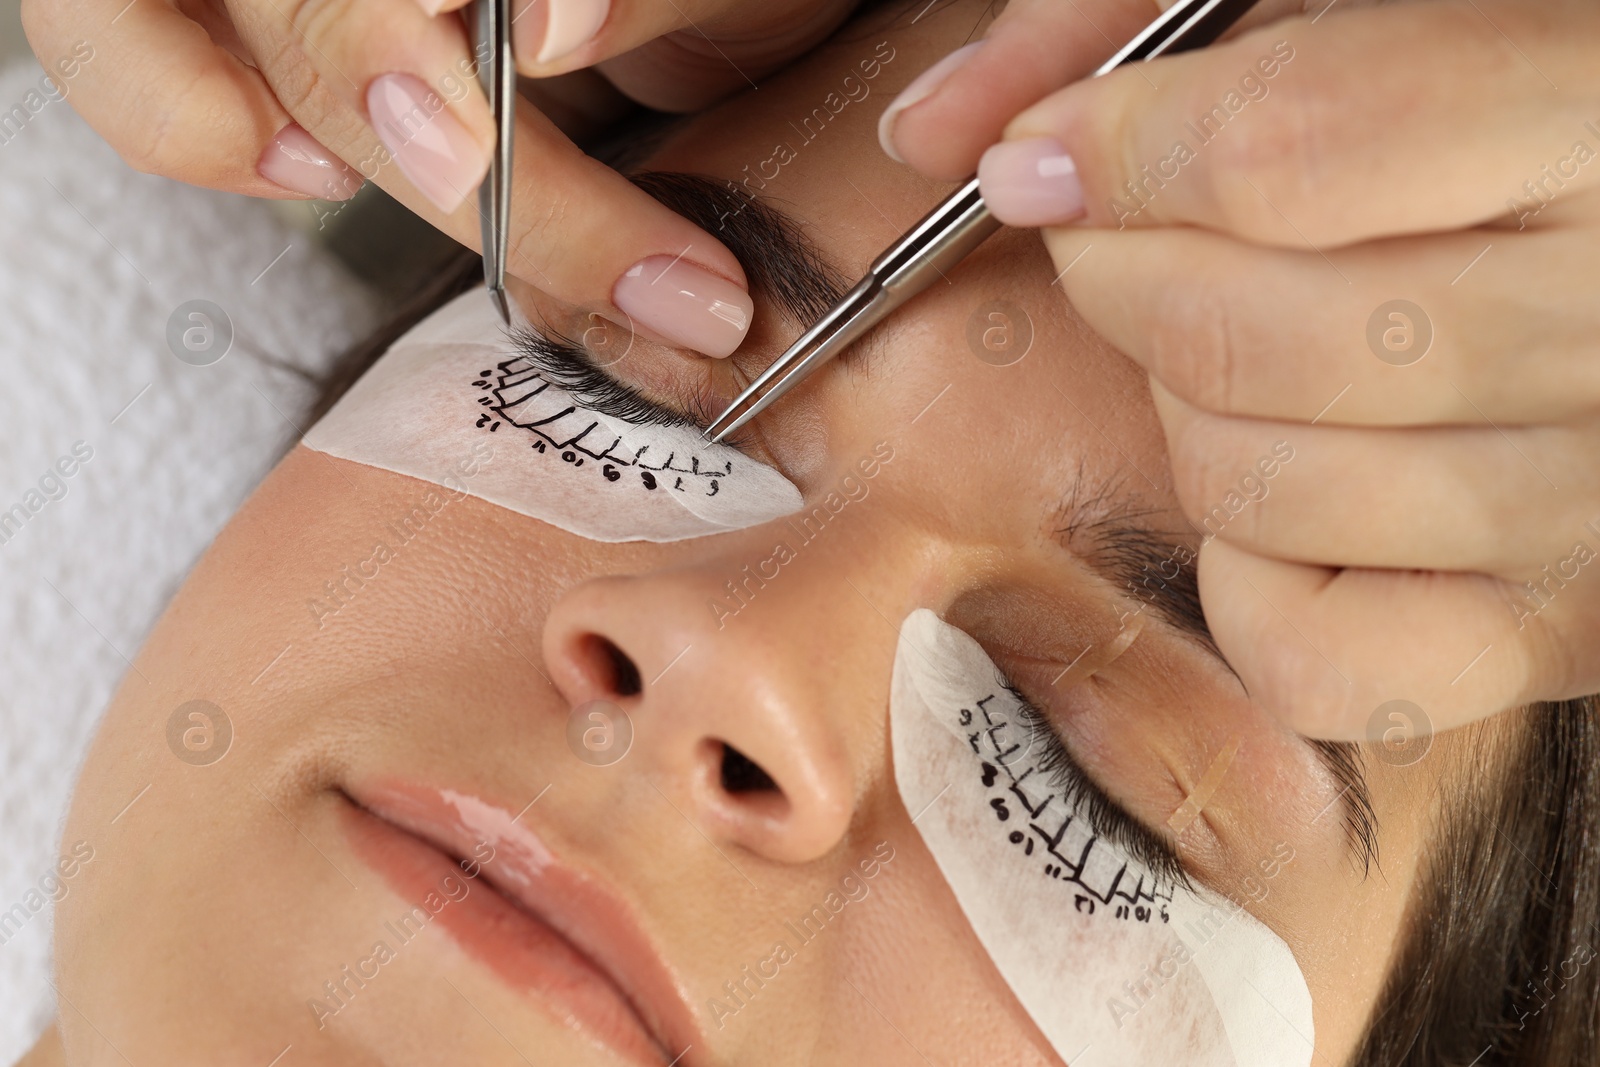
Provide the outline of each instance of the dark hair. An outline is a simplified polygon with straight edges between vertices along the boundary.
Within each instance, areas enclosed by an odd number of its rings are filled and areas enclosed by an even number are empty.
[[[1396,954],[1355,1064],[1359,1067],[1565,1067],[1600,1063],[1600,967],[1593,958],[1600,911],[1600,695],[1537,704],[1477,728],[1470,747],[1500,747],[1463,760],[1441,811],[1439,829],[1408,911],[1408,936]]]

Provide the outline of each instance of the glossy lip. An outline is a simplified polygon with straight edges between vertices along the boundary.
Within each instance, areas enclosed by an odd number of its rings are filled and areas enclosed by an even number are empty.
[[[563,1021],[638,1064],[692,1066],[691,1050],[704,1044],[683,991],[623,901],[609,887],[563,863],[523,821],[523,812],[516,815],[467,792],[386,781],[344,794],[352,803],[343,826],[356,852],[409,901],[434,887],[447,874],[462,880],[464,866],[488,842],[495,854],[481,864],[478,874],[496,893],[467,893],[459,903],[446,903],[436,917],[457,942],[514,988],[533,993]]]

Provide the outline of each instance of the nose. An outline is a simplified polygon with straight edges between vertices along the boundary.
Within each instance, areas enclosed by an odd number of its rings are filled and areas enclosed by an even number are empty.
[[[758,618],[720,616],[715,605],[727,596],[715,570],[687,570],[587,580],[561,597],[548,617],[542,643],[553,681],[573,709],[591,700],[608,700],[628,712],[636,737],[627,758],[632,773],[649,773],[704,833],[781,863],[803,863],[824,855],[839,843],[851,823],[857,790],[855,755],[875,740],[862,729],[861,703],[886,693],[893,634],[850,632],[856,622],[840,620],[826,628],[803,623],[817,616],[775,593]],[[791,578],[795,591],[810,590],[803,574]],[[863,676],[876,662],[884,677],[875,680]],[[859,647],[860,639],[880,645],[874,652]]]

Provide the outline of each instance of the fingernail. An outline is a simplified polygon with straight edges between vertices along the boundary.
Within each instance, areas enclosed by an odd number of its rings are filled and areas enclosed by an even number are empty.
[[[358,174],[297,124],[291,123],[282,129],[264,151],[258,162],[258,173],[268,180],[286,189],[329,201],[343,201],[354,195],[363,183]]]
[[[574,52],[595,37],[606,20],[610,7],[609,0],[527,0],[512,17],[513,50],[520,56],[541,64],[560,59]]]
[[[947,55],[919,75],[892,101],[879,119],[878,132],[880,143],[885,153],[898,162],[905,162],[893,142],[893,128],[896,120],[903,111],[928,97],[940,87],[985,42],[980,40],[969,44]]]
[[[1007,225],[1026,227],[1046,226],[1065,222],[1084,214],[1084,197],[1076,166],[1061,144],[1053,138],[1041,137],[997,143],[986,150],[979,163],[978,176],[983,199],[995,216]]]
[[[425,13],[431,16],[437,15],[443,3],[443,0],[416,0]]]
[[[617,282],[613,292],[613,303],[633,319],[635,325],[665,341],[717,358],[729,356],[743,340],[752,319],[753,301],[745,290],[724,278],[679,258],[661,255],[646,258],[629,269]]]
[[[419,79],[409,74],[386,74],[374,79],[367,92],[368,115],[378,136],[403,173],[424,196],[446,213],[454,211],[481,182],[489,163],[488,154],[449,111],[443,99]]]

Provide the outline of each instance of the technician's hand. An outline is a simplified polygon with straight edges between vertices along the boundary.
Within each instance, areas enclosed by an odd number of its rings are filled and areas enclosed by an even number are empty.
[[[1221,45],[1071,85],[1155,14],[1150,2],[1014,0],[982,43],[891,107],[882,130],[896,154],[949,179],[978,171],[987,202],[1004,222],[1041,227],[1069,299],[1094,328],[1150,371],[1182,506],[1206,540],[1198,561],[1202,602],[1217,642],[1252,693],[1308,734],[1350,739],[1462,724],[1523,703],[1600,692],[1600,8],[1588,0],[1435,0],[1367,7],[1313,0],[1312,14],[1280,19],[1285,5],[1266,2],[1252,29]]]
[[[488,167],[494,129],[456,0],[74,0],[23,0],[24,25],[38,57],[83,116],[136,168],[199,185],[263,197],[345,199],[370,179],[464,245],[480,246],[475,192]],[[623,177],[585,155],[532,106],[519,108],[509,270],[563,301],[633,323],[642,332],[713,356],[729,355],[748,329],[751,306],[741,265],[715,238],[636,189]],[[651,106],[688,110],[746,83],[821,40],[848,15],[857,0],[673,0],[514,0],[513,39],[521,74],[544,77],[597,64],[622,91]]]

